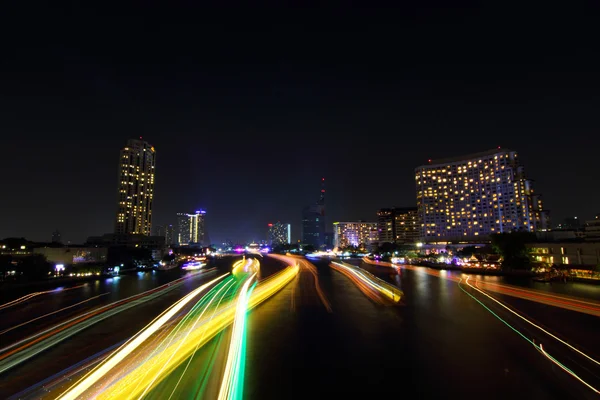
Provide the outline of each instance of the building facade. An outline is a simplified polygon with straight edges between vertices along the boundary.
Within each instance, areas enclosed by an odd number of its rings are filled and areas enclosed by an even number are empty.
[[[74,265],[93,264],[101,264],[106,263],[108,249],[105,247],[92,247],[70,246],[68,247],[41,247],[33,249],[34,254],[40,254],[46,257],[47,261],[54,264]]]
[[[600,265],[600,243],[576,242],[556,242],[552,243],[533,243],[526,245],[530,250],[534,261],[541,262],[551,265],[562,265],[564,266],[573,265],[593,267]]]
[[[156,151],[153,146],[141,140],[129,140],[126,147],[121,150],[119,162],[118,207],[115,229],[116,235],[131,234],[151,235],[152,211],[154,188]]]
[[[428,165],[419,166],[415,171],[418,214],[421,225],[421,236],[425,242],[456,241],[482,241],[491,234],[515,231],[526,231],[533,232],[547,229],[549,221],[548,212],[543,209],[541,197],[534,190],[532,181],[526,178],[523,167],[519,164],[517,152],[501,148],[493,150],[461,157],[430,161]]]
[[[416,207],[406,207],[402,208],[394,207],[392,208],[385,208],[378,210],[377,214],[378,218],[377,226],[378,234],[378,241],[382,243],[386,242],[403,244],[404,243],[414,243],[420,241],[420,226],[418,210]]]
[[[341,248],[351,247],[368,248],[378,242],[378,222],[373,222],[357,221],[355,222],[334,222],[334,247]]]
[[[165,226],[165,242],[167,246],[170,246],[174,244],[175,232],[174,226],[169,224]]]
[[[382,243],[386,242],[393,243],[396,237],[395,210],[394,208],[385,208],[381,209],[377,212],[378,220],[377,225],[378,223],[378,240]]]
[[[311,245],[318,249],[325,245],[325,232],[326,234],[325,225],[325,198],[324,179],[323,177],[321,192],[319,200],[315,203],[304,208],[302,214],[302,243],[306,245]]]
[[[184,213],[177,213],[178,227],[178,238],[177,243],[180,245],[203,245],[205,238],[205,220],[206,210],[199,210],[192,214]]]
[[[395,243],[402,244],[406,244],[419,242],[421,240],[420,233],[420,221],[417,207],[412,207],[408,208],[396,208],[394,216],[395,234]]]
[[[268,224],[267,241],[269,245],[274,246],[291,243],[291,225],[282,223],[278,221],[279,222]]]
[[[593,220],[586,221],[585,228],[584,227],[585,240],[588,241],[600,242],[600,214],[597,214]]]

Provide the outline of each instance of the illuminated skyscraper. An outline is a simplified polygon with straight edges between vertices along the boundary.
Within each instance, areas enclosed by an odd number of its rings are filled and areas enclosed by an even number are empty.
[[[179,245],[192,245],[196,244],[203,245],[205,237],[205,222],[204,218],[206,213],[204,210],[199,210],[192,214],[182,213],[177,213],[178,227],[178,239],[177,241]]]
[[[378,241],[378,222],[373,222],[358,221],[356,222],[334,222],[334,247],[343,248],[351,246],[356,247],[367,248],[374,244]]]
[[[461,157],[430,161],[428,165],[418,167],[415,171],[418,213],[421,224],[421,235],[426,242],[451,241],[485,241],[490,234],[514,231],[529,231],[546,230],[548,223],[548,212],[543,210],[540,196],[534,193],[532,181],[525,178],[524,170],[517,160],[517,152],[500,148],[493,150]]]
[[[116,235],[134,234],[151,235],[152,212],[155,171],[155,163],[156,153],[154,147],[141,139],[139,140],[133,139],[128,141],[127,146],[122,149],[120,153],[119,166],[118,208],[115,229]]]
[[[165,227],[165,243],[168,247],[169,246],[175,243],[174,240],[175,236],[174,235],[174,229],[173,225],[170,225],[170,224]]]
[[[286,224],[279,222],[273,223],[268,224],[268,244],[274,246],[282,244],[291,244],[291,228],[290,224]]]
[[[302,214],[302,243],[313,246],[317,249],[325,245],[325,179],[322,177],[321,186],[321,191],[319,200],[316,203],[304,208]]]

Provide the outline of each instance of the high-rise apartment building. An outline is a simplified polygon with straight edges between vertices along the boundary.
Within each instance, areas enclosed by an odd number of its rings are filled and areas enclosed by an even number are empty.
[[[421,230],[419,216],[417,207],[409,207],[405,208],[394,208],[394,215],[395,237],[395,243],[402,244],[415,243],[420,241],[420,232]]]
[[[396,235],[395,216],[395,208],[385,208],[381,209],[377,212],[378,220],[378,240],[383,243],[384,242],[394,243]]]
[[[325,180],[323,177],[321,184],[322,184],[320,198],[316,203],[304,208],[302,214],[302,243],[305,244],[314,246],[316,248],[320,248],[325,245],[325,187],[324,189]]]
[[[466,241],[477,241],[486,240],[490,234],[514,231],[529,231],[546,230],[548,223],[548,212],[543,209],[540,196],[534,192],[532,181],[526,178],[523,167],[519,164],[516,150],[498,149],[460,157],[430,161],[427,165],[416,168],[415,173],[418,212],[421,225],[421,236],[425,242]]]
[[[413,243],[418,241],[420,237],[420,230],[419,215],[416,207],[406,207],[402,208],[395,207],[391,208],[385,208],[378,210],[377,214],[378,218],[378,238],[379,242],[400,243]]]
[[[116,235],[136,234],[151,235],[153,197],[155,173],[155,163],[156,153],[154,147],[141,139],[139,140],[132,139],[128,141],[127,146],[120,151],[119,168],[118,207],[115,230]]]
[[[178,229],[178,239],[177,241],[179,245],[200,245],[204,244],[205,234],[205,217],[206,211],[200,210],[192,214],[184,213],[177,213]]]
[[[291,244],[291,225],[279,222],[268,224],[268,234],[267,232],[268,240],[268,244],[274,246],[282,244]]]
[[[165,243],[168,247],[169,246],[175,243],[174,238],[175,240],[175,230],[173,225],[170,224],[165,226]]]
[[[378,222],[373,222],[358,221],[354,222],[334,222],[334,247],[343,248],[351,246],[355,247],[366,248],[374,244],[378,241]]]

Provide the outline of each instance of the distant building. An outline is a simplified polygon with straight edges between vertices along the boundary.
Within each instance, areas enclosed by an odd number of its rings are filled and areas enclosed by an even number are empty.
[[[56,230],[52,233],[52,238],[51,242],[54,243],[62,243],[60,231]]]
[[[86,244],[87,247],[92,246],[108,247],[112,246],[116,246],[139,247],[148,249],[154,251],[160,251],[164,250],[165,244],[165,238],[161,236],[131,235],[103,234],[105,235],[88,237]]]
[[[394,213],[395,239],[395,243],[402,244],[415,243],[420,241],[420,231],[421,233],[419,216],[417,207],[411,207],[407,208],[395,208]]]
[[[402,244],[405,243],[413,243],[419,241],[421,229],[419,219],[418,209],[415,207],[408,207],[402,208],[395,207],[391,208],[385,208],[378,210],[377,214],[378,218],[378,240],[381,244],[385,242]]]
[[[584,233],[585,231],[585,241],[600,241],[600,214],[597,214],[593,220],[586,221],[585,228]]]
[[[155,236],[165,236],[165,226],[161,225],[157,225],[157,226],[153,228],[154,233],[152,234]]]
[[[74,265],[93,264],[102,264],[106,262],[108,249],[105,247],[92,247],[70,246],[68,247],[40,247],[33,250],[33,254],[40,254],[46,257],[47,261],[54,264]]]
[[[165,228],[165,245],[170,246],[174,244],[175,232],[173,225],[167,225]]]
[[[29,241],[23,238],[8,238],[0,240],[0,255],[9,255],[13,257],[24,257],[29,256],[33,253],[33,249],[38,246],[36,243]]]
[[[533,232],[547,229],[549,225],[549,216],[547,211],[543,209],[540,195],[534,192],[532,180],[526,179],[523,168],[519,163],[516,150],[498,149],[460,157],[432,161],[415,169],[418,212],[421,224],[421,235],[425,242],[476,241],[486,240],[490,234],[514,231],[526,231]]]
[[[334,222],[334,247],[343,248],[351,246],[362,248],[367,248],[375,244],[378,240],[378,222],[373,222],[358,221],[354,222]]]
[[[527,245],[531,252],[532,257],[535,261],[550,264],[569,266],[575,265],[588,266],[593,268],[600,264],[600,243],[574,242],[560,242],[556,243],[532,243]]]
[[[156,155],[154,147],[141,139],[139,140],[132,139],[128,141],[127,146],[120,151],[119,167],[118,208],[115,229],[115,235],[132,234],[150,235],[151,231],[155,170],[155,161]]]
[[[177,213],[178,227],[178,238],[177,242],[180,246],[191,245],[203,245],[205,238],[205,217],[206,211],[200,210],[192,214],[182,213]]]
[[[386,242],[393,243],[396,237],[395,208],[385,208],[381,209],[377,212],[378,220],[378,238],[379,242]]]
[[[325,180],[323,177],[321,192],[319,200],[315,203],[304,208],[302,214],[302,243],[306,245],[311,245],[318,249],[325,245],[325,191],[324,184]]]
[[[274,246],[291,243],[291,228],[290,224],[286,223],[285,224],[278,221],[277,223],[268,223],[268,230],[267,235],[268,239],[267,241],[269,245]]]
[[[557,230],[579,230],[583,228],[581,221],[577,216],[573,216],[575,217],[568,217],[563,220],[564,221],[560,223],[554,228]]]

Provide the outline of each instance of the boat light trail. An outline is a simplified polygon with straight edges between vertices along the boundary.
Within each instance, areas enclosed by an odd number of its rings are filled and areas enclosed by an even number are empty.
[[[101,297],[110,294],[110,291],[90,298],[72,305],[63,308],[43,315],[6,329],[0,332],[0,336],[1,335],[30,323],[44,318],[74,307]]]
[[[540,344],[539,346],[517,329],[511,325],[488,307],[485,304],[470,293],[461,286],[462,278],[458,283],[459,288],[483,307],[495,317],[512,330],[532,345],[545,356],[579,381],[592,390],[597,393],[600,393],[600,391],[589,384],[582,379],[572,371],[546,352],[543,349]],[[474,288],[473,286],[469,285],[469,287]]]
[[[205,344],[234,321],[236,308],[234,302],[229,302],[223,306],[212,316],[199,324],[199,327],[191,332],[183,345],[179,346],[179,343],[174,343],[145,362],[129,372],[112,385],[97,391],[95,386],[92,394],[86,392],[86,397],[95,397],[99,399],[116,399],[122,400],[131,399],[137,399],[151,381],[150,377],[154,377],[158,371],[162,370],[159,379],[155,380],[150,390],[186,360],[194,350]],[[252,309],[286,286],[298,274],[299,265],[289,266],[259,283],[249,296],[248,305],[248,310]],[[176,347],[180,349],[175,352]]]
[[[257,273],[254,273],[243,285],[238,296],[238,300],[236,306],[236,312],[234,320],[232,333],[226,365],[219,393],[218,400],[234,400],[242,398],[243,390],[243,372],[241,367],[243,362],[244,353],[243,352],[243,343],[245,328],[249,287]]]
[[[475,286],[472,286],[469,282],[469,276],[464,282],[471,288],[477,291],[501,306],[516,316],[530,324],[571,349],[598,365],[600,365],[600,362],[599,362],[590,356],[576,348],[570,344],[551,333],[542,327],[536,324],[510,308],[504,304]]]
[[[330,266],[348,277],[355,282],[361,291],[374,300],[378,302],[377,294],[380,294],[395,303],[399,302],[403,294],[401,290],[395,286],[387,283],[360,268],[354,266],[349,264],[337,262],[331,262]]]
[[[6,303],[1,305],[0,306],[0,310],[16,305],[43,294],[60,292],[63,291],[73,290],[85,286],[85,284],[69,288],[65,288],[60,287],[52,290],[31,293],[22,297]]]
[[[190,293],[167,309],[153,321],[113,354],[104,362],[83,378],[59,397],[61,399],[77,399],[83,392],[89,388],[134,350],[139,346],[188,303],[208,287],[227,276],[229,274],[224,274],[201,286]]]
[[[163,372],[165,367],[169,364],[173,357],[180,349],[196,326],[201,319],[207,309],[219,293],[228,287],[230,283],[234,283],[231,281],[221,287],[215,294],[211,296],[209,302],[203,309],[199,316],[195,320],[192,326],[188,330],[184,337],[179,341],[179,345],[176,347],[171,356],[165,363],[161,369],[156,373],[154,377],[147,385],[145,390],[140,396],[141,399],[150,389]],[[187,314],[190,315],[191,313]]]
[[[37,333],[27,338],[0,349],[0,374],[9,369],[50,348],[83,330],[101,321],[119,313],[163,295],[179,287],[186,280],[199,275],[216,271],[212,269],[193,273],[153,289],[92,310]]]

